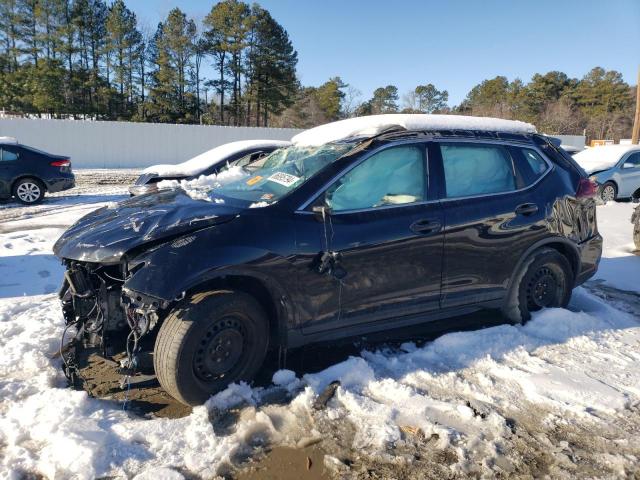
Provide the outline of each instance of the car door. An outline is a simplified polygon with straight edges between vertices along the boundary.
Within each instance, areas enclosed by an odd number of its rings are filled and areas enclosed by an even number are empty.
[[[619,169],[619,173],[621,181],[619,187],[618,195],[622,197],[629,197],[633,195],[636,190],[640,189],[640,152],[634,152],[627,155],[625,159],[622,162]]]
[[[387,147],[372,153],[340,176],[313,202],[316,212],[311,215],[307,212],[299,218],[297,239],[299,248],[307,253],[310,261],[301,278],[308,301],[307,316],[302,326],[304,334],[372,323],[419,314],[439,308],[443,240],[442,231],[443,218],[441,205],[430,192],[425,143],[410,143]],[[381,322],[380,329],[392,327],[387,322]]]
[[[505,293],[509,279],[518,261],[530,245],[542,236],[545,230],[541,227],[547,206],[542,192],[533,188],[529,191],[523,187],[538,181],[551,167],[534,147],[522,149],[504,144],[457,141],[438,141],[438,153],[444,184],[443,204],[445,220],[445,238],[442,293],[441,303],[443,308],[455,307],[502,298]],[[530,169],[525,179],[515,165],[517,159]],[[533,158],[530,165],[524,157],[523,151]]]
[[[0,196],[7,196],[11,195],[11,187],[13,179],[18,175],[19,153],[18,148],[14,146],[0,145]]]

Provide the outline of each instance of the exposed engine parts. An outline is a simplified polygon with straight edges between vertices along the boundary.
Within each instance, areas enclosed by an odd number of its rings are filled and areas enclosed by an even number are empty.
[[[104,265],[74,261],[68,261],[63,285],[59,293],[66,326],[61,343],[61,351],[65,375],[72,384],[76,383],[78,371],[75,362],[77,348],[97,348],[103,356],[110,356],[121,350],[126,350],[126,358],[121,361],[122,387],[126,382],[128,377],[135,373],[137,362],[136,356],[140,347],[140,341],[158,322],[158,310],[166,306],[163,302],[123,288],[129,274],[125,264]],[[71,328],[75,329],[75,336],[68,345],[64,344],[67,331]]]

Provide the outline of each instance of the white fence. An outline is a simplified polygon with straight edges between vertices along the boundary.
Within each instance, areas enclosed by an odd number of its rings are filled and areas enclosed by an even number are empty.
[[[271,128],[211,126],[68,120],[0,118],[0,136],[9,136],[17,138],[19,142],[54,154],[69,155],[75,168],[132,168],[164,163],[172,164],[184,161],[198,154],[222,144],[238,140],[261,139],[287,140],[302,130]]]

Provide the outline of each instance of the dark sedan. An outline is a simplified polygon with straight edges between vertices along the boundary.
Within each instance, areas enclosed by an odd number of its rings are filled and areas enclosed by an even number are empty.
[[[71,168],[71,162],[68,156],[54,155],[20,144],[14,139],[10,137],[0,137],[0,198],[7,199],[14,197],[23,204],[36,204],[44,198],[45,192],[54,193],[75,187],[75,178]]]

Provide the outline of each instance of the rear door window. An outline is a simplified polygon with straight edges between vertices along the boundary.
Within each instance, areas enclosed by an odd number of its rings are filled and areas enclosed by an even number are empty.
[[[16,153],[3,148],[3,149],[0,150],[0,160],[3,161],[13,161],[18,160],[18,154]]]
[[[516,189],[516,181],[512,158],[507,148],[501,145],[443,142],[440,146],[444,170],[446,193],[446,198],[456,198],[512,191]]]

